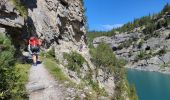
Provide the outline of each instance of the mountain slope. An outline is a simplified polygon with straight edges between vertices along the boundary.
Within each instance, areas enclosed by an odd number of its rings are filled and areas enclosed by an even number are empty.
[[[111,37],[99,37],[94,39],[93,42],[94,46],[103,41],[109,45],[115,53],[117,57],[125,59],[128,63],[126,67],[134,68],[142,70],[155,71],[166,73],[169,73],[170,68],[168,67],[169,65],[170,57],[169,53],[170,47],[169,49],[170,40],[169,42],[170,30],[170,7],[168,3],[160,13],[143,17],[139,19],[135,19],[134,22],[130,22],[119,28],[115,29],[112,30],[112,34],[115,34]]]

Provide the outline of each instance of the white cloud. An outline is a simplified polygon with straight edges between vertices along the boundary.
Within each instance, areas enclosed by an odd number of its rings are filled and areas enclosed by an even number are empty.
[[[113,29],[113,28],[117,28],[123,26],[123,24],[115,24],[111,25],[107,24],[108,25],[101,25],[101,30],[107,31]]]

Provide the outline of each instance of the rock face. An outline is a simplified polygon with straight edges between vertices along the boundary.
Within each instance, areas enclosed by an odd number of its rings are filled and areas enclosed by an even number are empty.
[[[21,49],[24,49],[27,45],[25,41],[32,35],[36,35],[43,40],[43,49],[48,50],[54,48],[56,58],[59,62],[59,66],[63,73],[71,79],[74,83],[80,84],[87,77],[87,84],[89,80],[93,81],[106,91],[109,96],[113,96],[115,86],[114,81],[114,77],[109,75],[101,69],[96,70],[95,66],[93,64],[90,59],[89,49],[86,46],[84,41],[85,39],[84,35],[86,34],[85,25],[84,11],[83,6],[81,0],[16,0],[18,1],[27,8],[28,14],[27,18],[23,17],[20,10],[14,5],[15,3],[10,0],[1,0],[0,5],[0,32],[5,34],[9,34],[12,38],[12,40],[16,47],[19,53],[21,54]],[[82,66],[80,70],[80,75],[76,72],[70,70],[66,67],[67,63],[66,59],[64,59],[63,54],[73,52],[71,51],[75,51],[83,56],[86,62]],[[90,85],[85,86],[85,90],[93,89]],[[79,51],[81,44],[85,47],[82,52]],[[75,96],[77,92],[75,89],[74,94],[75,92]],[[98,75],[95,73],[99,73]],[[92,94],[91,92],[88,93]],[[90,75],[90,80],[89,78]]]
[[[11,27],[15,27],[22,28],[24,25],[24,18],[21,16],[19,14],[16,10],[14,5],[13,4],[13,3],[8,0],[0,0],[0,25],[8,26]]]
[[[25,10],[29,13],[28,14],[27,18],[23,17],[21,9],[17,6],[16,7],[15,2],[12,2],[13,0],[0,0],[0,33],[6,35],[4,34],[9,34],[12,38],[12,40],[17,49],[17,50],[20,54],[21,49],[23,49],[27,46],[26,42],[31,35],[35,35],[42,39],[43,41],[43,47],[46,50],[53,48],[54,48],[55,52],[56,59],[59,61],[61,70],[73,81],[78,84],[81,83],[82,79],[86,77],[89,72],[90,72],[93,81],[99,84],[100,87],[105,89],[109,96],[113,96],[115,84],[114,83],[114,79],[113,77],[108,75],[100,69],[98,71],[99,75],[97,77],[96,74],[95,67],[92,63],[90,59],[90,56],[89,51],[84,41],[86,37],[82,38],[86,34],[85,25],[84,11],[83,7],[82,0],[14,0],[15,1],[19,1],[20,4],[25,6],[27,9]],[[81,74],[80,75],[81,77],[75,72],[68,69],[65,66],[67,63],[63,56],[63,53],[70,53],[71,51],[75,51],[82,55],[85,59],[87,62],[82,65],[83,66],[80,70]],[[84,48],[83,52],[79,52],[80,45],[82,45],[87,48]],[[90,89],[92,88],[88,86],[86,86]],[[91,91],[90,94],[92,94]],[[104,77],[109,77],[107,78]]]
[[[115,35],[116,36],[108,37],[104,36],[95,38],[93,41],[94,46],[96,46],[103,41],[104,42],[108,44],[112,49],[118,58],[121,58],[126,60],[129,62],[126,67],[140,69],[138,70],[155,71],[165,73],[170,73],[170,68],[168,67],[170,62],[170,54],[169,52],[170,48],[169,46],[170,42],[169,37],[170,31],[169,27],[165,28],[161,28],[160,30],[156,30],[159,34],[160,32],[159,36],[153,37],[146,39],[145,40],[145,35],[142,33],[137,32],[127,33],[123,33]]]
[[[85,21],[83,11],[83,7],[80,1],[81,0],[37,0],[35,7],[32,7],[28,5],[28,11],[29,15],[28,20],[28,24],[32,29],[32,34],[37,33],[38,36],[45,40],[46,46],[48,47],[53,43],[55,42],[60,45],[59,40],[68,41],[66,42],[71,41],[76,42],[80,40],[81,35],[85,34],[86,33],[85,26]],[[32,0],[27,1],[28,4],[32,4],[36,1]]]
[[[17,0],[15,1],[19,1],[27,8],[28,12],[28,18],[24,19],[19,11],[12,0],[1,0],[0,5],[0,32],[5,32],[10,33],[4,29],[15,28],[18,30],[23,30],[21,31],[23,34],[27,34],[28,35],[24,37],[27,38],[31,35],[35,33],[39,37],[44,40],[45,46],[45,47],[49,48],[55,41],[58,45],[59,44],[59,40],[70,41],[76,42],[80,40],[80,37],[86,33],[85,27],[85,23],[83,6],[80,0]]]

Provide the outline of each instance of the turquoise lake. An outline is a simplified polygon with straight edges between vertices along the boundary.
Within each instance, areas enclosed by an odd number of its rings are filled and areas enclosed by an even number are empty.
[[[139,100],[170,100],[170,75],[163,74],[155,72],[140,71],[131,69],[128,69],[127,72],[127,77],[130,84],[130,85],[134,84],[136,88],[137,94],[139,98]]]

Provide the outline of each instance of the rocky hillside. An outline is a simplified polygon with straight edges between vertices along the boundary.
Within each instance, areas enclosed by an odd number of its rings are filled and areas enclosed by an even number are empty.
[[[0,13],[0,22],[1,28],[0,32],[3,33],[7,33],[11,35],[14,35],[20,39],[27,39],[31,34],[35,34],[39,37],[44,40],[45,46],[46,47],[50,47],[55,41],[58,45],[60,40],[67,41],[71,41],[75,42],[80,40],[80,36],[86,33],[85,26],[84,28],[85,23],[83,11],[83,7],[80,1],[78,0],[68,0],[70,1],[64,0],[56,0],[58,1],[49,0],[1,0],[0,7],[1,12]]]
[[[99,58],[101,57],[96,54],[97,50],[94,49],[93,55],[94,57],[90,56],[89,50],[86,46],[84,39],[80,37],[86,34],[85,25],[85,21],[83,4],[83,0],[0,0],[0,34],[6,35],[12,41],[11,44],[15,46],[15,52],[14,56],[23,60],[24,53],[27,49],[27,43],[30,36],[35,35],[42,39],[43,41],[42,49],[44,50],[42,54],[43,56],[48,57],[52,55],[53,62],[55,58],[55,63],[57,63],[58,69],[54,67],[50,67],[55,65],[50,62],[50,66],[46,66],[52,69],[53,74],[58,72],[61,74],[58,76],[62,79],[63,76],[60,77],[60,75],[64,75],[68,80],[65,80],[64,84],[67,84],[69,79],[69,85],[72,83],[78,88],[68,88],[71,93],[71,98],[75,99],[78,98],[82,98],[81,100],[91,99],[94,100],[105,100],[115,98],[115,100],[119,100],[120,98],[129,99],[130,93],[129,87],[125,81],[126,81],[124,74],[124,69],[122,68],[122,64],[119,64],[111,59],[109,66],[103,67],[108,64],[102,59],[104,63],[98,64],[100,61],[96,63],[95,59],[95,55]],[[85,47],[81,53],[78,49],[81,43]],[[102,46],[107,49],[105,52],[110,56],[107,51],[108,50],[110,54],[110,50],[106,45]],[[111,56],[118,61],[120,60],[114,57],[116,56],[111,54]],[[108,70],[109,68],[113,70],[112,72]],[[114,65],[115,66],[119,67],[114,69]],[[2,95],[4,92],[2,90]],[[92,58],[94,59],[92,62]]]
[[[95,38],[93,41],[94,46],[98,45],[99,43],[104,42],[108,44],[110,46],[117,57],[125,59],[128,63],[126,67],[139,69],[141,70],[154,71],[166,73],[170,73],[170,51],[169,53],[170,47],[169,48],[170,40],[170,12],[170,6],[167,4],[164,8],[160,13],[143,17],[141,19],[137,19],[132,22],[128,23],[121,27],[117,29],[113,29],[112,32],[113,36],[109,37],[105,36]]]

